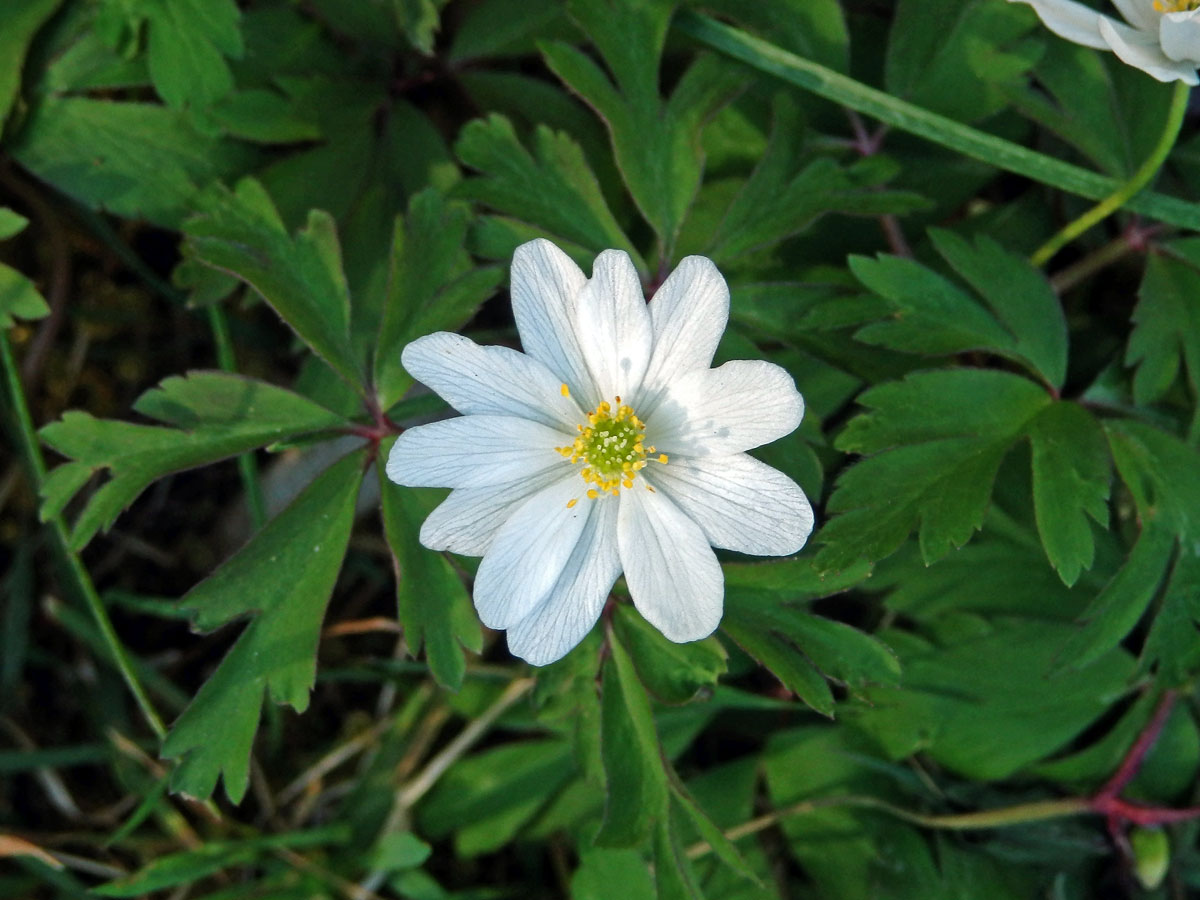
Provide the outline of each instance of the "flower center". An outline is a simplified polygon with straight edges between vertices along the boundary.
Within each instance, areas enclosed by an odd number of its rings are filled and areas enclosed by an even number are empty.
[[[1155,10],[1161,13],[1168,13],[1192,11],[1200,9],[1200,0],[1154,0],[1153,5]]]
[[[631,489],[638,472],[647,465],[647,456],[655,454],[656,448],[644,444],[645,426],[632,409],[617,396],[614,404],[603,401],[587,417],[587,423],[578,425],[579,434],[572,445],[554,448],[572,463],[581,465],[580,475],[589,486],[587,497],[597,499],[602,492],[617,496],[621,488]],[[663,465],[669,461],[666,453],[650,457]],[[577,497],[566,504],[571,508],[577,503]],[[561,391],[568,396],[568,387],[564,384]]]

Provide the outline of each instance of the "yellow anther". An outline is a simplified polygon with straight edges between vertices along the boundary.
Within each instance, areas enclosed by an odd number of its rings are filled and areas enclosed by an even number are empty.
[[[664,464],[668,463],[668,454],[660,454],[657,458],[660,463]]]
[[[564,397],[568,397],[570,393],[568,385],[566,383],[562,383],[560,390],[561,395]]]
[[[578,498],[574,498],[569,500],[566,505],[568,509],[575,507],[578,502]]]
[[[573,464],[581,464],[580,475],[589,487],[587,496],[593,500],[606,493],[619,496],[621,488],[632,488],[638,471],[646,466],[645,425],[630,406],[617,396],[614,403],[603,401],[587,414],[585,423],[577,425],[577,436],[571,446],[555,449]]]

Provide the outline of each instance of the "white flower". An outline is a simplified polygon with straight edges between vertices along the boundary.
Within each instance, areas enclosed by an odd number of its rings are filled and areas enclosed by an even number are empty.
[[[1112,0],[1128,25],[1072,0],[1009,0],[1031,4],[1045,25],[1053,32],[1073,42],[1098,49],[1111,50],[1125,63],[1140,69],[1162,82],[1181,81],[1192,86],[1200,82],[1196,71],[1200,64],[1200,0]]]
[[[557,660],[582,640],[597,620],[615,580],[624,572],[635,607],[668,638],[679,643],[701,639],[715,631],[723,611],[723,576],[712,546],[757,555],[789,555],[802,548],[814,524],[811,506],[800,488],[786,476],[744,452],[787,435],[802,421],[803,401],[785,370],[766,361],[733,361],[709,368],[729,314],[727,284],[708,258],[686,257],[647,304],[629,255],[612,249],[597,256],[590,281],[562,251],[545,239],[519,246],[512,264],[511,297],[524,353],[441,331],[407,345],[401,360],[409,373],[435,391],[464,416],[408,429],[396,440],[387,464],[388,477],[401,485],[454,488],[423,524],[419,539],[427,548],[483,557],[475,580],[474,603],[484,625],[506,630],[510,651],[538,666]]]

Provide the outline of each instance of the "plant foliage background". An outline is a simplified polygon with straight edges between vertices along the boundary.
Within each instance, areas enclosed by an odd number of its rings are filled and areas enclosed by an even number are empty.
[[[1029,254],[1130,177],[1170,131],[1175,87],[1047,33],[1029,8],[996,0],[305,0],[8,0],[0,10],[0,327],[4,327],[3,602],[0,653],[0,897],[341,898],[982,898],[1187,896],[1200,889],[1197,829],[1184,809],[1197,801],[1196,677],[1200,663],[1200,134],[1187,118],[1151,188],[1036,267]],[[789,369],[808,404],[804,426],[760,454],[802,484],[819,509],[817,533],[797,559],[725,559],[726,614],[718,635],[688,646],[668,643],[619,597],[587,640],[560,663],[533,671],[478,625],[468,594],[475,561],[428,552],[415,535],[439,494],[380,485],[380,464],[397,429],[447,412],[400,367],[400,348],[434,329],[463,330],[485,343],[515,342],[505,287],[512,249],[534,236],[550,237],[585,267],[606,247],[628,250],[650,291],[685,254],[711,256],[732,287],[732,321],[718,358],[766,358]]]

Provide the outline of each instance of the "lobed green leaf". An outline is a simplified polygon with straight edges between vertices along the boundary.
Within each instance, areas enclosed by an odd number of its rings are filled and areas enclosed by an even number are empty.
[[[346,419],[292,392],[256,380],[220,372],[194,372],[185,377],[170,377],[140,398],[134,406],[139,412],[173,427],[152,426],[112,420],[99,420],[82,411],[68,411],[60,421],[41,428],[42,441],[71,460],[53,469],[42,487],[42,520],[58,514],[89,479],[102,468],[107,470],[111,478],[91,496],[72,528],[71,545],[80,549],[101,529],[107,529],[115,519],[150,483],[168,474],[224,459],[274,442],[346,426]]]
[[[327,213],[315,210],[309,213],[307,226],[293,238],[288,235],[268,194],[258,182],[245,178],[233,193],[223,189],[212,192],[207,212],[188,221],[185,232],[189,251],[200,262],[240,278],[253,288],[318,356],[360,392],[364,390],[362,365],[349,342],[350,303],[334,221]]]
[[[743,82],[743,75],[716,58],[701,57],[684,72],[670,98],[664,102],[659,95],[659,63],[673,4],[668,0],[634,3],[629,0],[581,1],[568,3],[571,16],[590,37],[612,75],[612,81],[589,56],[564,42],[542,45],[543,54],[550,68],[576,93],[588,103],[608,128],[617,165],[642,216],[652,225],[668,258],[699,185],[704,164],[699,135],[707,119],[734,95]]]
[[[341,459],[316,478],[285,510],[269,522],[248,544],[182,598],[179,605],[195,610],[194,627],[207,631],[243,617],[252,618],[214,674],[206,682],[172,728],[162,746],[163,757],[181,760],[171,776],[171,789],[202,800],[210,796],[223,775],[226,794],[237,804],[248,786],[251,750],[265,693],[276,703],[288,703],[301,713],[307,706],[315,676],[317,645],[324,614],[345,555],[363,471],[364,453],[360,450]]]
[[[33,108],[7,149],[30,172],[88,207],[132,219],[145,219],[166,228],[177,228],[194,207],[198,191],[227,176],[240,174],[258,159],[257,153],[243,145],[199,132],[185,113],[157,105],[70,96],[45,98]]]
[[[871,411],[851,421],[836,443],[840,450],[870,455],[842,474],[826,509],[836,515],[820,533],[827,546],[817,557],[818,565],[839,570],[860,559],[879,560],[893,553],[914,528],[918,529],[922,555],[929,564],[967,541],[982,524],[999,463],[1033,417],[1052,402],[1048,395],[1027,379],[1005,372],[985,370],[949,370],[919,373],[866,391],[859,401]]]
[[[1182,366],[1186,366],[1187,377],[1195,395],[1200,395],[1200,241],[1192,238],[1167,244],[1163,254],[1151,254],[1147,257],[1145,273],[1139,289],[1139,300],[1132,316],[1135,327],[1130,335],[1125,358],[1126,365],[1137,366],[1132,385],[1134,401],[1140,405],[1154,403],[1162,399],[1174,382]]]
[[[466,179],[455,188],[455,196],[471,199],[585,248],[594,255],[607,248],[625,249],[642,272],[646,270],[644,262],[617,222],[579,145],[569,135],[538,125],[531,136],[532,152],[521,143],[509,119],[495,113],[484,119],[472,121],[463,128],[454,150],[463,164],[481,173],[478,177]],[[510,256],[515,244],[502,255]]]
[[[1094,417],[1077,404],[1060,402],[1046,407],[1029,423],[1028,432],[1032,445],[1033,497],[1038,530],[1047,555],[1066,585],[1073,585],[1083,570],[1091,569],[1095,554],[1095,546],[1089,518],[1103,526],[1107,525],[1111,462],[1103,430]]]

